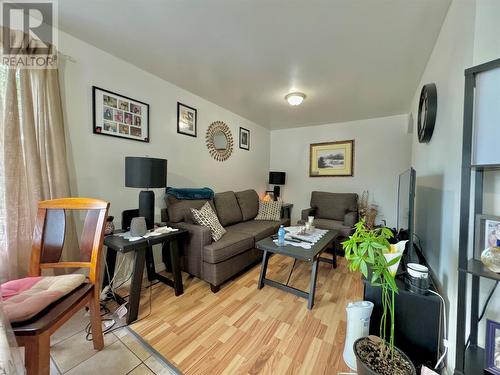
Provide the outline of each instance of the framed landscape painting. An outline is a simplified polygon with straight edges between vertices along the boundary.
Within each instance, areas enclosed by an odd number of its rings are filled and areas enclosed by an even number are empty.
[[[179,102],[177,104],[177,133],[186,135],[194,137],[197,137],[197,111],[196,109],[186,105]]]
[[[343,141],[320,143],[310,144],[310,177],[334,177],[353,176],[354,154],[354,140],[347,140]]]
[[[149,105],[140,101],[100,88],[93,86],[93,133],[103,135],[125,138],[138,141],[149,142]]]

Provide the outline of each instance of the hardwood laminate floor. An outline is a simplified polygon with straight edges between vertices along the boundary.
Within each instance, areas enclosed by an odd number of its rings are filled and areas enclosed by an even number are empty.
[[[360,275],[348,271],[345,259],[340,257],[337,269],[332,269],[331,264],[320,262],[314,309],[308,310],[306,300],[267,285],[261,290],[257,289],[260,265],[254,267],[237,278],[223,285],[219,293],[213,294],[206,282],[184,275],[184,295],[174,297],[173,289],[161,284],[154,285],[152,293],[152,307],[149,315],[149,290],[144,293],[141,300],[141,314],[138,321],[130,327],[184,374],[278,374],[335,374],[349,371],[342,358],[346,324],[345,306],[348,302],[362,299],[362,284]],[[286,284],[294,259],[275,254],[269,261],[267,277]],[[297,261],[288,285],[304,290],[308,290],[311,266],[307,263]]]

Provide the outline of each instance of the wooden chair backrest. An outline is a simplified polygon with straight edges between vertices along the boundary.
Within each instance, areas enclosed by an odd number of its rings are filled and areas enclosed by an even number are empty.
[[[89,280],[94,284],[98,283],[100,275],[101,251],[103,245],[104,227],[109,207],[109,203],[101,200],[89,198],[64,198],[51,200],[39,201],[38,209],[33,236],[31,257],[29,271],[29,276],[39,276],[42,269],[59,268],[89,268]],[[66,210],[87,210],[80,243],[80,261],[62,262],[60,260],[64,245],[66,226]]]

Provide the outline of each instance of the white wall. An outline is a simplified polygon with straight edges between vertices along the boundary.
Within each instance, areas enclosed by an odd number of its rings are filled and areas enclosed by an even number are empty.
[[[451,320],[449,325],[451,349],[448,358],[449,368],[453,369],[455,354],[455,339],[457,282],[460,185],[460,179],[463,115],[464,69],[471,66],[473,61],[474,26],[475,4],[474,0],[453,1],[421,80],[415,92],[412,111],[413,117],[417,119],[418,101],[422,84],[436,82],[438,98],[438,108],[435,131],[429,144],[420,144],[414,136],[412,147],[412,162],[417,172],[416,211],[416,234],[421,238],[424,252],[442,287],[442,291],[449,302],[449,316]]]
[[[474,55],[473,60],[475,65],[481,64],[492,60],[500,58],[500,24],[499,20],[500,12],[500,1],[496,0],[476,0],[476,17],[474,37]]]
[[[269,168],[270,146],[270,131],[264,128],[111,55],[69,35],[60,31],[58,48],[64,54],[71,57],[60,60],[60,78],[66,129],[66,140],[72,195],[100,198],[111,202],[110,215],[115,216],[115,226],[120,227],[121,211],[138,207],[138,196],[140,189],[124,187],[124,156],[146,156],[168,159],[167,184],[174,187],[210,187],[216,191],[254,189],[261,194],[265,192]],[[150,142],[146,143],[124,139],[92,134],[92,85],[150,104]],[[205,133],[210,123],[217,120],[224,121],[231,129],[234,141],[233,154],[226,162],[217,162],[210,155],[205,145]],[[198,138],[177,134],[176,119],[178,101],[198,109]],[[250,151],[238,149],[239,126],[250,129]],[[155,207],[156,221],[160,219],[160,208],[165,206],[163,189],[155,189],[156,198]],[[117,278],[121,280],[131,272],[132,262],[125,260],[122,267],[117,273]],[[160,252],[155,250],[156,270],[165,269],[160,260]]]
[[[371,201],[379,205],[380,214],[378,220],[386,219],[389,226],[396,226],[397,196],[398,175],[410,166],[410,141],[411,137],[408,133],[408,116],[402,115],[389,117],[290,129],[276,130],[271,132],[271,170],[286,171],[286,185],[282,186],[283,200],[294,204],[292,212],[292,222],[298,219],[302,209],[309,207],[311,191],[316,190],[334,192],[354,192],[360,194],[365,190],[369,190]],[[346,140],[355,139],[354,156],[354,177],[309,177],[309,155],[311,143]]]
[[[113,56],[60,31],[59,38],[59,49],[63,54],[71,56],[74,61],[65,60],[60,70],[62,86],[62,95],[67,133],[67,142],[72,191],[74,195],[102,198],[111,202],[110,212],[118,219],[122,210],[137,207],[139,189],[124,188],[124,156],[148,156],[168,159],[167,185],[177,187],[210,187],[218,191],[254,188],[260,193],[264,193],[269,168],[270,132],[266,129]],[[92,85],[97,86],[148,103],[150,107],[150,144],[124,139],[92,134]],[[217,162],[209,154],[205,144],[205,133],[210,123],[217,120],[224,121],[231,129],[235,143],[232,156],[226,162]],[[177,100],[198,109],[198,138],[177,134],[176,128]],[[238,148],[238,134],[240,125],[251,131],[250,152]],[[159,218],[160,207],[164,207],[163,189],[156,189],[156,214]]]

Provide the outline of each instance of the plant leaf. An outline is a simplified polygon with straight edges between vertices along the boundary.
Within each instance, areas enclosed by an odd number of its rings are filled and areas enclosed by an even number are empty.
[[[371,247],[368,247],[368,258],[370,262],[370,263],[374,263],[375,261],[375,256],[373,247],[369,246]]]
[[[368,274],[368,271],[366,262],[363,260],[361,260],[360,263],[360,269],[364,277],[366,278]]]
[[[394,258],[388,262],[387,263],[387,267],[389,267],[396,264],[397,263],[398,263],[401,258],[401,256],[399,256]]]

